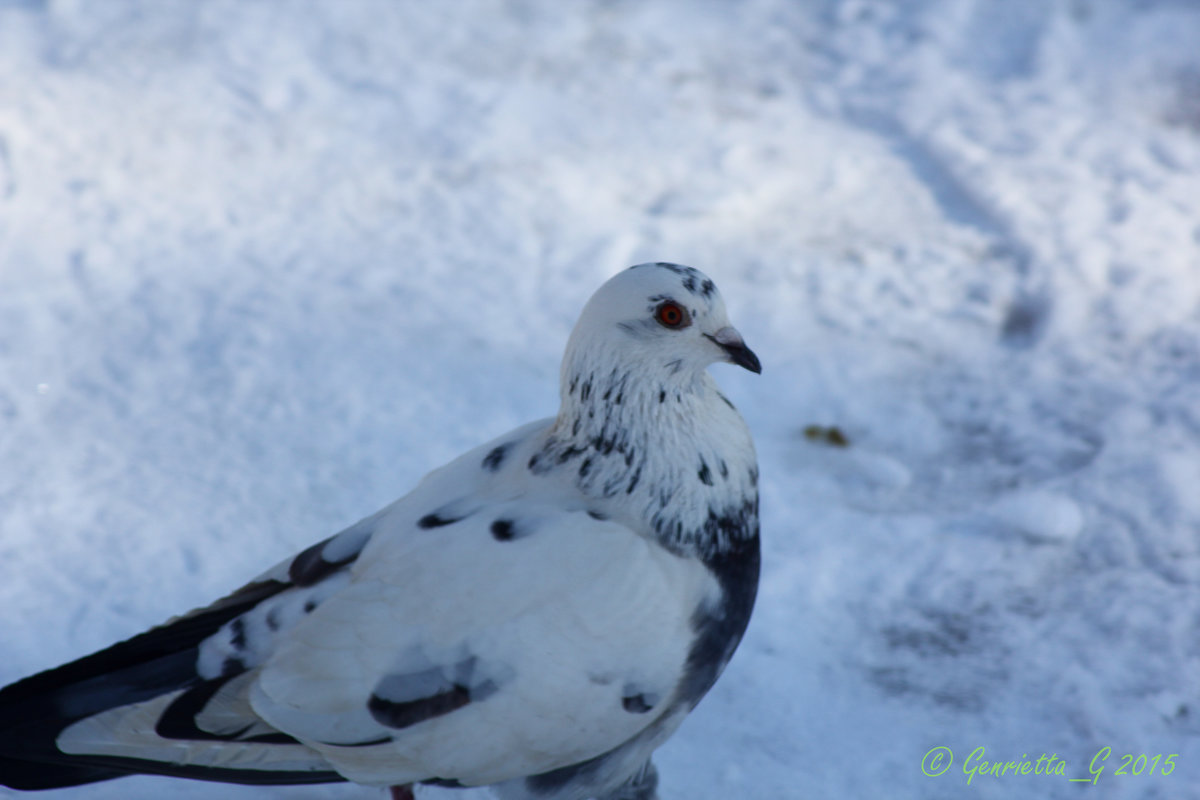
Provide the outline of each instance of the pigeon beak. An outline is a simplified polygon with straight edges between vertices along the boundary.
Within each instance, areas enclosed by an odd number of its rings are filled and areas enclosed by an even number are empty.
[[[761,374],[761,364],[757,356],[747,347],[738,331],[730,325],[717,331],[715,335],[705,335],[725,352],[729,361],[757,374]]]

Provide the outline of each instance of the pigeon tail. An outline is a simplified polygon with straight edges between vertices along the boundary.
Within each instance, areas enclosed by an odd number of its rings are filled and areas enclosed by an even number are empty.
[[[0,784],[14,789],[29,790],[60,788],[113,779],[136,773],[149,773],[227,782],[275,784],[313,783],[344,780],[334,772],[320,771],[271,772],[264,770],[229,769],[155,762],[144,759],[63,752],[58,745],[61,733],[75,723],[114,708],[135,705],[172,692],[221,682],[201,679],[196,669],[199,644],[231,620],[270,596],[287,588],[287,584],[269,581],[250,585],[214,605],[80,659],[29,677],[0,690]]]

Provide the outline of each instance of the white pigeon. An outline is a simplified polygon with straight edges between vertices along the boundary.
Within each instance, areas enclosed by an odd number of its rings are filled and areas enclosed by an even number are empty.
[[[381,511],[277,566],[222,600],[110,648],[0,689],[0,783],[20,790],[62,787],[142,773],[249,784],[297,784],[350,780],[412,798],[411,785],[489,786],[503,800],[652,800],[658,779],[650,758],[716,681],[743,636],[754,603],[759,573],[758,475],[752,438],[742,418],[705,369],[722,360],[759,372],[761,364],[729,321],[714,283],[696,269],[658,262],[632,267],[606,282],[587,303],[567,345],[561,371],[561,407],[557,417],[523,426],[431,472],[413,491]]]

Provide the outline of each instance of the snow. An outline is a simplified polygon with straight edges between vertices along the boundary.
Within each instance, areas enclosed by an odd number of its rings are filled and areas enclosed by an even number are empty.
[[[1039,0],[585,3],[175,0],[0,0],[0,608],[0,683],[72,659],[217,597],[282,558],[378,509],[453,455],[556,408],[558,359],[582,303],[612,272],[646,259],[694,264],[715,278],[765,374],[713,368],[754,431],[761,455],[765,560],[761,597],[744,644],[722,681],[659,755],[663,797],[1200,798],[1200,47],[1200,6],[1187,0]],[[139,777],[41,797],[342,798],[382,796],[360,787],[238,788]],[[979,746],[989,761],[1065,759],[1066,776],[964,774],[963,761]],[[1116,774],[1124,754],[1178,754],[1172,774]],[[956,757],[940,778],[922,774],[922,758],[939,745]],[[1072,783],[1105,746],[1113,749],[1094,785]],[[803,435],[809,425],[837,427],[846,448]],[[483,793],[424,788],[420,796],[474,798]]]

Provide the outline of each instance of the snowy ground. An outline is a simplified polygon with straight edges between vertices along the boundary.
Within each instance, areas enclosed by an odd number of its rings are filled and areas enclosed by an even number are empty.
[[[761,455],[766,563],[760,602],[747,639],[723,680],[659,757],[664,798],[1200,798],[1200,4],[1186,0],[985,0],[929,2],[334,2],[0,0],[0,684],[88,652],[226,592],[264,567],[380,507],[454,454],[556,408],[557,360],[582,302],[611,273],[644,259],[688,262],[713,275],[765,369],[762,377],[713,368],[754,429]],[[360,798],[382,793],[350,786],[250,789],[136,778],[42,797]],[[962,762],[978,746],[990,762],[1058,754],[1066,775],[966,776]],[[1116,775],[1125,754],[1178,754],[1173,774]],[[937,745],[954,751],[953,767],[936,779],[922,774],[922,757]],[[850,440],[842,449],[804,435],[808,425],[837,426]],[[1113,749],[1096,784],[1071,783],[1104,746]],[[425,798],[482,796],[427,788]]]

